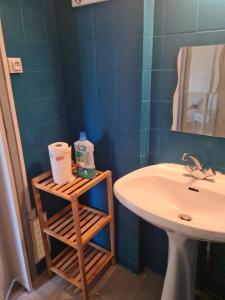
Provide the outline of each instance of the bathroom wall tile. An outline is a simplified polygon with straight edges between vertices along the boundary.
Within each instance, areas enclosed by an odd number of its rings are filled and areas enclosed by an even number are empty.
[[[142,53],[143,48],[142,44],[143,36],[139,35],[130,34],[125,36],[119,31],[118,34],[118,40],[117,44],[118,50],[118,67],[121,68],[139,68],[142,63]]]
[[[143,228],[143,233],[145,236],[144,245],[146,246],[145,249],[144,256],[145,254],[145,259],[148,264],[152,266],[152,268],[156,273],[164,275],[166,270],[168,258],[167,254],[168,244],[168,239],[167,235],[165,231],[154,226],[149,223],[145,222]],[[151,255],[149,255],[149,251],[151,251]],[[156,157],[160,159],[159,155]],[[144,291],[142,288],[142,292]],[[154,241],[154,243],[151,242]],[[152,295],[153,297],[153,292]],[[158,299],[160,298],[155,298]]]
[[[23,67],[24,71],[48,71],[52,69],[52,66],[49,54],[49,47],[48,43],[44,42],[39,42],[27,41],[16,39],[6,39],[5,42],[8,57],[9,56],[21,57],[23,63]]]
[[[84,69],[81,74],[82,78],[81,76],[82,82],[81,81],[83,95],[86,99],[86,97],[93,97],[97,96],[97,84],[96,69]]]
[[[165,129],[169,128],[170,129],[172,125],[172,102],[160,102],[160,111],[159,109],[158,113],[160,117],[160,121],[159,128],[161,129]]]
[[[125,36],[128,34],[138,34],[138,35],[143,33],[143,0],[125,0],[123,1],[118,1],[117,4],[117,10],[116,14],[117,18],[116,24],[117,22],[117,30],[120,31],[123,36]],[[123,21],[126,20],[126,22]]]
[[[46,1],[44,0],[38,0],[40,1],[32,0],[20,0],[21,6],[34,8],[37,9],[42,9],[43,7],[43,3]]]
[[[54,12],[50,11],[49,10],[46,14],[46,24],[47,36],[48,42],[58,43],[58,34],[56,22],[55,16]],[[57,46],[56,49],[54,50],[57,50]]]
[[[154,6],[155,4],[154,13],[154,35],[161,35],[165,34],[166,22],[166,1],[164,0],[156,0]]]
[[[140,160],[136,153],[134,154],[129,151],[130,152],[115,152],[114,155],[114,159],[113,172],[116,177],[117,178],[121,177],[139,168]],[[126,255],[122,253],[120,255],[125,257],[125,255],[129,261],[130,259],[130,255]],[[132,266],[132,259],[128,267]],[[132,251],[137,251],[137,249],[132,249]],[[121,247],[122,247],[122,244],[121,243]],[[124,261],[121,262],[125,263]],[[125,246],[123,246],[123,247],[127,247]],[[123,249],[119,250],[121,251]]]
[[[7,55],[7,56],[12,57],[21,57],[23,63],[23,67],[25,67],[24,64],[26,55],[25,52],[25,44],[23,39],[11,39],[5,38],[5,44]]]
[[[42,8],[47,11],[49,12],[50,11],[54,11],[54,0],[42,0]]]
[[[199,15],[198,26],[198,30],[210,30],[221,29],[225,29],[225,17],[223,11],[224,13],[225,1],[223,0],[213,0],[215,1],[207,0],[200,0],[199,5]]]
[[[102,127],[103,125],[105,129],[106,128],[109,126],[113,126],[117,121],[118,123],[118,103],[116,98],[111,98],[105,97],[107,98],[98,98],[97,107],[98,107],[99,115],[102,116],[98,119],[96,119],[96,122],[102,118],[103,122]]]
[[[163,156],[155,154],[150,154],[149,157],[149,164],[151,165],[158,164],[163,162]],[[152,263],[148,263],[147,265],[152,266]],[[149,248],[150,247],[146,248],[149,249]]]
[[[151,129],[150,131],[149,146],[149,153],[152,154],[157,154],[158,150],[159,137],[158,134],[158,129]]]
[[[152,67],[154,69],[163,69],[164,67],[164,62],[165,44],[165,36],[155,36],[153,39],[153,50]]]
[[[143,129],[148,128],[150,123],[150,101],[144,101],[143,103],[142,101],[141,110],[141,127],[139,128]]]
[[[81,70],[94,69],[96,68],[96,60],[95,49],[95,45],[94,41],[85,38],[81,38],[79,42],[80,54],[80,61],[77,62],[81,65]]]
[[[185,33],[187,34],[168,35],[166,36],[165,41],[165,56],[164,65],[165,69],[172,69],[177,70],[177,59],[179,51],[181,47],[186,47],[195,45],[195,34],[193,33]]]
[[[197,32],[196,35],[196,44],[199,45],[224,44],[225,42],[225,30],[220,30],[218,31],[214,30],[216,31]]]
[[[152,53],[153,41],[153,37],[148,35],[144,35],[143,38],[143,69],[151,69],[152,67]]]
[[[150,117],[151,122],[151,124],[150,122],[152,128],[166,129],[168,128],[170,129],[172,125],[172,103],[170,102],[165,102],[153,101],[151,104],[151,119]]]
[[[131,156],[139,155],[139,139],[140,135],[139,130],[135,130],[128,128],[121,128],[119,132],[119,134],[118,139],[119,137],[120,151],[122,153],[127,153],[129,152]]]
[[[197,17],[197,5],[198,1],[196,0],[167,0],[166,27],[166,33],[177,33],[190,32],[195,31],[196,27]]]
[[[139,250],[139,239],[132,238],[138,234],[139,237],[140,225],[139,218],[134,214],[122,205],[118,203],[117,211],[116,212],[120,226],[120,230],[118,232],[117,240],[118,258],[123,264],[127,266],[128,269],[134,272],[138,272],[132,266],[137,265],[140,253]],[[132,232],[132,235],[126,233],[128,232]],[[125,160],[122,162],[126,162],[126,158]],[[126,255],[127,252],[130,255]],[[127,287],[125,291],[128,291]],[[140,269],[137,270],[140,271]]]
[[[10,5],[19,6],[20,4],[20,0],[0,0],[0,3],[7,4],[5,5]]]
[[[115,2],[112,2],[108,3],[103,3],[99,5],[94,6],[93,10],[94,18],[94,24],[96,32],[96,34],[95,38],[106,39],[108,38],[108,34],[110,33],[112,38],[115,34],[116,29],[116,13],[117,11]],[[102,29],[102,24],[104,24],[104,26]]]
[[[94,7],[94,17],[95,35],[96,61],[96,65],[100,68],[109,68],[116,65],[116,50],[115,46],[116,40],[116,28],[115,21],[116,23],[115,12],[115,4],[110,2],[110,5],[99,5]],[[104,24],[104,27],[101,25]]]
[[[177,80],[177,75],[176,71],[167,71],[162,70],[158,71],[153,70],[152,75],[152,100],[158,100],[171,101],[173,97],[176,88]]]
[[[199,160],[204,160],[204,157],[207,157],[208,153],[209,153],[212,146],[212,143],[207,144],[208,138],[209,137],[204,136],[188,134],[178,132],[174,132],[166,129],[167,130],[163,129],[164,130],[160,130],[159,149],[159,153],[160,155],[164,155],[169,161],[180,162],[183,153],[188,152],[192,153],[194,148],[195,150],[195,155],[199,157],[201,159]],[[199,147],[199,145],[205,144],[205,147]],[[176,151],[174,151],[174,145],[176,145]]]
[[[105,41],[101,39],[96,41],[95,49],[96,53],[96,64],[99,69],[104,69],[116,67],[116,62],[117,64],[116,57],[116,51],[114,45],[115,43],[116,42],[111,39],[105,40]]]
[[[25,128],[29,128],[33,129],[35,128],[35,124],[37,124],[36,111],[36,107],[33,102],[25,101],[21,102],[16,102],[16,106],[17,116],[20,122],[20,124],[22,127],[22,136],[26,136],[26,134],[23,134],[24,127]]]
[[[25,37],[27,40],[46,41],[47,39],[46,25],[45,20],[45,16],[43,12],[37,9],[24,7],[22,10],[23,16],[24,25]]]
[[[155,129],[160,127],[160,113],[159,115],[160,110],[160,106],[162,102],[156,101],[151,101],[150,118],[150,124],[151,128],[154,128]],[[150,142],[151,144],[151,141]]]
[[[47,42],[39,42],[27,41],[25,44],[25,51],[24,64],[25,70],[32,71],[47,71],[51,69],[51,66],[49,52],[49,47]]]
[[[79,38],[81,38],[83,37],[89,40],[92,39],[94,39],[94,16],[93,9],[91,8],[82,7],[80,8],[79,9],[79,13],[76,14],[76,19],[74,18],[70,18],[72,19],[71,22],[75,24],[77,24],[79,34]],[[64,11],[67,13],[68,13],[68,11]]]
[[[146,129],[142,129],[140,133],[140,156],[146,155],[149,154],[149,132],[150,132],[149,128],[144,128]]]
[[[19,7],[1,4],[0,5],[0,16],[2,23],[4,34],[6,38],[22,39],[24,36],[23,25],[22,21],[21,10]]]
[[[101,118],[101,114],[99,110],[97,105],[98,101],[97,97],[95,97],[91,95],[92,96],[86,97],[84,97],[83,102],[83,108],[84,118],[92,123],[97,122],[95,121],[99,119],[99,122],[102,122]]]
[[[37,122],[38,122],[43,126],[64,120],[66,114],[66,110],[65,103],[62,98],[45,98],[47,99],[38,100],[34,102],[32,102],[35,107],[39,107],[35,114]]]
[[[121,127],[129,128],[138,129],[140,125],[140,103],[138,106],[138,103],[133,101],[125,100],[119,102],[119,108],[118,121]]]
[[[152,71],[150,70],[143,70],[142,73],[142,101],[145,101],[150,99],[151,85],[151,77]]]
[[[13,78],[13,86],[15,98],[15,101],[23,101],[29,99],[29,100],[48,97],[54,97],[62,95],[62,85],[58,76],[59,75],[52,72],[35,72],[33,73],[25,73],[22,75],[18,75]]]
[[[145,167],[149,165],[149,155],[147,154],[143,154],[145,155],[140,155],[140,168],[141,168]]]
[[[116,96],[117,94],[117,81],[116,83],[117,78],[117,74],[115,70],[104,68],[106,69],[97,69],[97,93],[99,97],[110,97],[112,98]]]
[[[45,127],[45,126],[40,128],[39,131],[39,132],[41,136],[41,143],[44,147],[46,155],[47,158],[48,156],[48,151],[46,151],[46,146],[50,144],[56,142],[54,141],[63,140],[61,141],[67,140],[67,128],[66,119],[65,121],[61,121],[55,122]]]
[[[99,123],[93,122],[88,121],[90,120],[85,120],[85,125],[81,128],[84,128],[84,131],[86,131],[88,137],[91,142],[97,145],[100,140],[102,139],[104,132],[103,128]]]
[[[141,97],[141,72],[133,69],[120,69],[122,70],[118,70],[118,78],[117,76],[118,83],[117,81],[118,89],[118,95],[120,98],[124,98],[129,100],[136,99],[140,99]]]
[[[151,35],[153,35],[154,16],[154,1],[152,0],[144,0],[144,26],[144,34]]]
[[[40,161],[40,158],[37,157],[34,152],[37,152],[37,144],[41,142],[39,133],[39,129],[37,127],[36,129],[28,127],[23,127],[23,124],[22,124],[20,119],[18,117],[18,123],[21,129],[19,130],[23,130],[23,134],[21,136],[22,147],[24,156],[26,159],[26,164],[27,172],[29,172],[29,166],[34,163]],[[30,149],[33,149],[32,158],[31,157],[30,153]]]

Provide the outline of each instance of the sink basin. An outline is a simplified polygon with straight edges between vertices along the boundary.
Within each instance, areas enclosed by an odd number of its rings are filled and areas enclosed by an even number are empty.
[[[164,300],[194,300],[196,265],[198,240],[225,242],[225,175],[221,174],[217,172],[216,176],[203,180],[194,179],[190,174],[185,171],[183,165],[173,164],[159,164],[140,169],[129,174],[123,177],[116,182],[114,186],[114,192],[119,201],[125,206],[143,219],[167,231],[169,239],[169,255],[167,273],[162,298]]]
[[[156,225],[166,230],[178,231],[192,238],[203,240],[220,241],[225,243],[225,220],[224,216],[225,210],[225,176],[220,174],[207,180],[197,180],[191,177],[184,169],[183,165],[173,164],[159,164],[140,169],[129,174],[118,180],[114,186],[114,192],[120,202],[132,211],[147,221]],[[185,215],[190,216],[191,221],[187,221],[180,219],[180,215]]]

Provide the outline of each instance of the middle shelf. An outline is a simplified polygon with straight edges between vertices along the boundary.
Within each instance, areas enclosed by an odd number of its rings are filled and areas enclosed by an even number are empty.
[[[63,209],[47,221],[44,230],[45,233],[59,240],[72,247],[77,249],[77,236],[74,224],[72,211],[71,204],[69,204]],[[112,218],[108,215],[99,211],[84,205],[79,204],[79,212],[81,233],[82,243],[82,247],[86,245],[94,236],[97,232],[101,230]]]

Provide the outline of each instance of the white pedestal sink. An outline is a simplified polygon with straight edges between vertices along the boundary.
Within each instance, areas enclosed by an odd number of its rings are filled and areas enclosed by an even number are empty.
[[[149,222],[167,231],[169,242],[169,254],[167,271],[161,300],[193,300],[195,293],[196,266],[198,242],[199,240],[210,241],[225,242],[225,176],[219,173],[214,177],[207,180],[199,180],[195,179],[186,173],[182,165],[174,164],[160,164],[140,169],[129,174],[123,177],[116,182],[114,186],[114,192],[119,201],[125,206],[139,216]]]

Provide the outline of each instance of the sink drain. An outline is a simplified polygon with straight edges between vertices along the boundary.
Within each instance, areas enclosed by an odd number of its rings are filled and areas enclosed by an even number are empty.
[[[188,215],[184,214],[182,214],[178,216],[179,218],[180,219],[184,221],[188,222],[192,221],[192,217]]]

